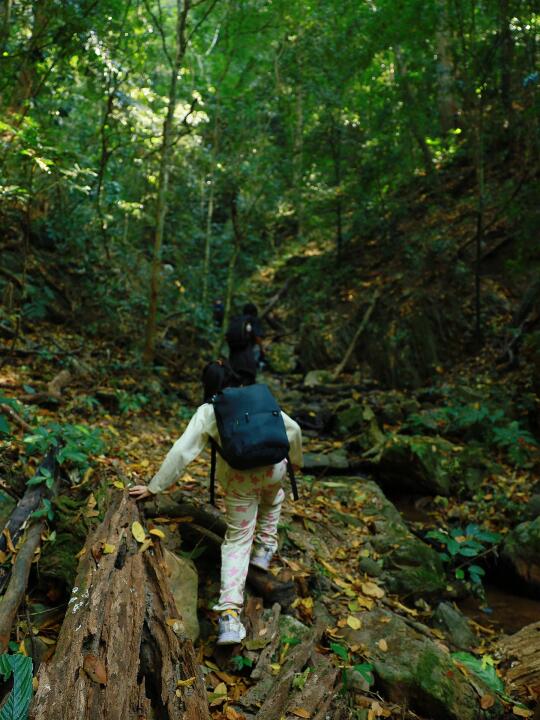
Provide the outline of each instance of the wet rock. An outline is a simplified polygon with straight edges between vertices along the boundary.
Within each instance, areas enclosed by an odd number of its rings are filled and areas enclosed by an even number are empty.
[[[411,709],[422,716],[442,720],[478,720],[496,716],[500,709],[497,705],[488,711],[482,711],[479,704],[479,694],[455,665],[448,651],[439,643],[430,638],[428,630],[424,633],[412,627],[396,614],[382,609],[375,609],[358,616],[362,624],[359,630],[345,629],[345,638],[351,644],[360,646],[364,655],[372,664],[377,686],[389,701]],[[475,678],[475,687],[482,690],[482,683]]]
[[[373,577],[379,577],[383,575],[384,571],[383,564],[382,560],[376,561],[369,557],[361,559],[359,563],[359,568],[362,572],[367,574]]]
[[[444,592],[446,585],[446,577],[441,559],[436,551],[410,532],[397,509],[385,496],[381,489],[372,481],[356,481],[357,485],[356,500],[361,506],[362,517],[369,518],[368,526],[370,533],[367,545],[377,557],[377,564],[382,564],[383,571],[380,575],[386,587],[392,592],[407,596],[436,596]]]
[[[349,466],[349,462],[347,452],[342,448],[328,453],[305,453],[303,457],[303,471],[307,473],[323,470],[346,470]]]
[[[477,638],[471,629],[467,618],[457,609],[449,603],[444,602],[439,604],[433,616],[434,625],[443,631],[452,645],[461,650],[468,650],[477,644]]]
[[[313,387],[330,384],[333,382],[332,375],[329,371],[323,370],[310,370],[306,375],[304,379],[304,386],[309,387]]]
[[[281,614],[279,618],[279,629],[280,637],[284,642],[284,638],[291,639],[295,641],[301,642],[307,638],[311,632],[309,628],[293,616]]]
[[[485,477],[493,471],[494,467],[485,458],[479,448],[464,448],[453,444],[443,438],[419,435],[409,436],[396,434],[391,436],[374,454],[381,482],[393,488],[416,492],[447,496],[456,492],[464,492],[468,494],[476,489]]]
[[[533,520],[522,523],[512,530],[506,538],[502,550],[502,560],[509,564],[522,581],[531,589],[537,592],[540,590],[540,516]]]
[[[199,635],[199,624],[197,615],[198,597],[198,574],[193,562],[164,549],[164,556],[167,569],[169,582],[176,606],[185,626],[186,634],[194,643]]]

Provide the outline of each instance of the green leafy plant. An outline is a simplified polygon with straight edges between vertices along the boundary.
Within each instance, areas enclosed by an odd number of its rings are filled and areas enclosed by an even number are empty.
[[[80,425],[50,423],[38,427],[34,433],[25,437],[24,441],[28,455],[45,455],[50,449],[54,448],[58,449],[56,457],[60,465],[67,464],[83,471],[89,466],[90,457],[100,453],[105,449],[99,430]]]
[[[27,720],[28,716],[28,710],[32,695],[33,689],[32,685],[33,673],[33,666],[32,659],[22,654],[9,654],[5,653],[0,656],[0,672],[4,682],[7,682],[12,675],[13,677],[13,687],[5,703],[0,711],[0,720]]]
[[[447,531],[438,529],[429,531],[426,535],[426,539],[434,541],[442,560],[453,572],[456,579],[469,581],[473,589],[483,593],[482,578],[485,574],[484,569],[473,561],[477,558],[493,551],[502,538],[500,534],[488,531],[475,524],[470,523],[465,528],[457,527]]]
[[[28,480],[26,484],[29,486],[32,486],[41,484],[45,484],[48,489],[51,489],[54,483],[54,477],[50,470],[44,467],[40,467],[38,473],[33,477]]]
[[[137,412],[149,402],[149,398],[145,395],[141,393],[134,393],[120,389],[115,392],[118,402],[118,406],[121,414],[125,414],[131,412]]]
[[[231,656],[231,665],[235,671],[240,672],[245,668],[251,668],[253,665],[253,661],[251,658],[245,657],[242,655]]]

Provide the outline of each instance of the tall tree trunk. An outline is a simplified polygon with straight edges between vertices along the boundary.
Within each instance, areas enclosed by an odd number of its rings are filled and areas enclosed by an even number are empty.
[[[27,102],[35,96],[38,83],[37,67],[41,54],[41,48],[51,17],[52,10],[49,0],[36,0],[32,3],[33,15],[31,35],[21,64],[17,81],[15,85],[9,109],[13,112],[20,112]]]
[[[475,262],[475,333],[477,346],[481,347],[483,343],[483,334],[481,318],[481,264],[484,230],[485,188],[484,138],[483,134],[484,116],[483,88],[477,98],[477,103],[474,133],[474,152],[477,189],[476,257]]]
[[[210,165],[209,192],[207,207],[204,253],[202,302],[205,309],[208,302],[208,297],[212,235],[212,228],[214,207],[215,189],[215,166],[219,143],[219,106],[218,106],[214,123],[213,136],[213,142]]]
[[[2,24],[0,30],[0,53],[3,53],[5,50],[9,39],[11,19],[12,0],[4,0],[2,14]]]
[[[411,111],[417,104],[407,76],[407,68],[400,48],[396,47],[395,51],[396,67],[396,76],[398,80],[398,86],[403,99],[410,132],[417,144],[422,157],[425,170],[428,177],[434,178],[433,159],[425,138],[420,128],[411,115]]]
[[[293,183],[296,209],[297,229],[297,238],[302,239],[304,232],[304,216],[302,180],[303,176],[303,144],[304,121],[303,98],[303,88],[300,81],[297,86],[295,106],[295,120],[294,139],[293,162]]]
[[[177,91],[179,71],[187,48],[186,26],[191,0],[177,0],[177,13],[175,55],[172,63],[167,112],[163,127],[160,161],[153,253],[150,286],[150,292],[145,345],[143,357],[144,361],[149,364],[153,361],[155,350],[158,300],[161,281],[161,261],[164,227],[167,210],[167,197],[174,129],[174,117],[177,101]]]
[[[334,205],[336,225],[335,229],[336,235],[336,242],[337,260],[341,261],[343,252],[343,227],[342,214],[341,169],[341,128],[334,118],[332,119],[331,142],[331,148],[334,170],[334,179],[335,201]]]
[[[243,233],[239,216],[237,203],[238,199],[238,193],[237,191],[231,196],[230,205],[234,241],[233,248],[228,267],[223,326],[223,330],[216,348],[216,352],[220,351],[223,344],[224,336],[228,326],[231,313],[232,304],[232,300],[234,289],[235,274],[237,261],[243,244]]]
[[[500,90],[502,106],[506,114],[506,118],[510,131],[512,131],[513,121],[512,92],[512,73],[514,50],[514,45],[510,26],[511,20],[511,15],[510,0],[500,0],[499,6],[500,20],[500,26],[499,31],[501,54],[500,60],[501,64]]]
[[[451,56],[451,42],[448,15],[447,0],[438,0],[438,20],[436,36],[437,60],[438,103],[440,120],[442,131],[446,133],[453,129],[456,106],[455,99],[453,95],[453,66]]]

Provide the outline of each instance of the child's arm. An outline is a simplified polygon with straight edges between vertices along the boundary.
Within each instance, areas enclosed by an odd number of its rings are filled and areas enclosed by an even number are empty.
[[[188,464],[201,453],[208,439],[207,427],[209,418],[208,413],[213,413],[212,405],[202,405],[192,417],[186,429],[170,450],[158,471],[151,481],[148,486],[138,485],[131,488],[130,493],[135,499],[141,499],[163,491],[175,482]]]
[[[289,458],[293,466],[298,468],[303,465],[302,446],[302,436],[300,427],[296,421],[295,421],[282,411],[282,415],[290,446]]]

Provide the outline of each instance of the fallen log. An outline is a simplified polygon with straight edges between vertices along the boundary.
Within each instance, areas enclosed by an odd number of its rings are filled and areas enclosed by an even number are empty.
[[[374,293],[367,308],[360,324],[341,362],[336,367],[332,375],[334,382],[346,367],[355,349],[357,343],[360,337],[367,325],[380,295],[382,293],[378,288]]]
[[[65,369],[57,374],[47,385],[45,391],[22,395],[18,398],[21,402],[25,402],[33,404],[41,404],[51,402],[57,402],[61,401],[63,389],[72,382],[73,378],[72,373]]]
[[[43,497],[50,493],[44,482],[38,485],[28,485],[22,498],[20,499],[6,524],[0,537],[0,550],[5,551],[8,545],[8,536],[13,544],[15,546],[24,529],[25,524],[31,515],[39,506]],[[56,450],[50,450],[45,459],[38,468],[34,477],[42,473],[43,470],[49,472],[55,479],[58,473],[58,468],[55,456]],[[2,571],[0,571],[0,590],[2,586]]]
[[[513,691],[526,695],[533,694],[536,698],[540,697],[540,622],[536,622],[525,627],[511,636],[503,636],[498,645],[498,650],[507,668],[505,674],[506,681],[510,683]]]
[[[85,544],[79,564],[78,574],[53,658],[41,666],[38,676],[38,688],[30,712],[30,720],[50,720],[54,718],[76,718],[80,720],[139,720],[143,717],[155,717],[161,720],[205,720],[209,719],[205,685],[190,641],[185,635],[181,618],[168,585],[163,555],[158,540],[144,551],[132,534],[133,523],[139,520],[139,510],[128,494],[115,491],[105,518]]]
[[[48,494],[55,495],[58,482],[58,468],[55,455],[55,450],[51,450],[35,474],[38,475],[45,469],[52,474],[53,484],[50,491],[44,483],[36,486],[29,486],[12,513],[0,537],[0,550],[14,549],[20,539],[20,544],[17,548],[13,565],[5,564],[0,569],[0,591],[6,589],[0,601],[0,654],[7,650],[12,627],[26,592],[32,563],[42,535],[46,528],[46,519],[39,519],[30,525],[26,537],[21,537],[32,515],[38,508],[43,498]]]
[[[28,432],[32,432],[33,430],[30,424],[25,421],[13,408],[6,404],[0,402],[0,411],[18,425],[22,428]]]
[[[35,552],[39,545],[42,534],[45,530],[46,524],[43,520],[33,524],[30,528],[20,550],[17,552],[6,591],[0,600],[0,654],[7,651],[13,624],[17,615],[18,610],[24,598]]]
[[[213,508],[208,510],[194,504],[185,502],[175,503],[169,499],[164,501],[157,497],[145,505],[145,514],[149,517],[158,517],[164,515],[185,521],[179,523],[179,531],[187,541],[193,542],[194,535],[198,537],[197,546],[203,541],[209,541],[212,548],[218,551],[224,538],[227,526],[221,515]],[[250,565],[248,572],[247,581],[257,595],[262,597],[267,604],[279,603],[284,609],[289,608],[296,598],[296,591],[294,582],[288,580],[284,582],[271,575]]]

